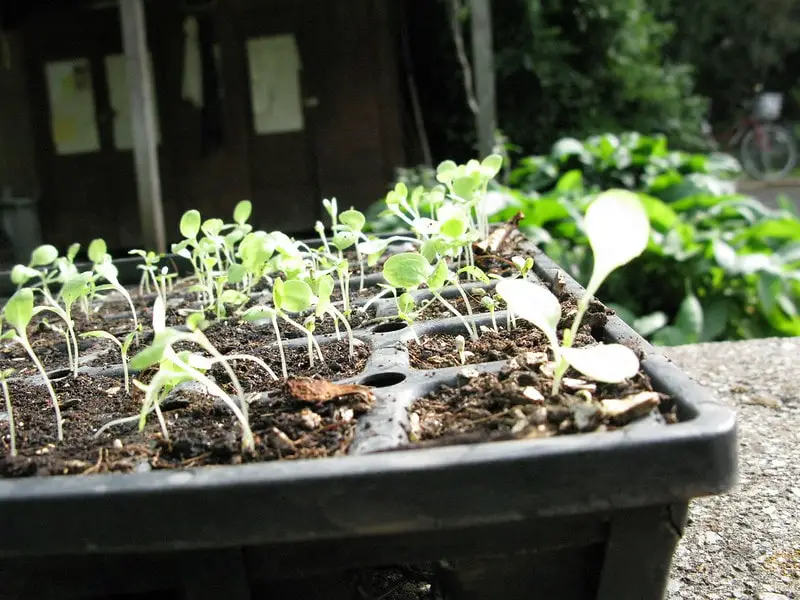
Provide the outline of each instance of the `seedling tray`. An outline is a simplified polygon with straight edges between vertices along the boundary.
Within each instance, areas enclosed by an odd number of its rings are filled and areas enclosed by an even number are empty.
[[[612,316],[605,328],[604,337],[636,348],[656,389],[673,397],[679,423],[666,425],[657,413],[616,431],[558,436],[546,439],[415,447],[408,447],[408,408],[414,400],[445,385],[457,385],[462,367],[425,371],[411,369],[406,346],[413,332],[392,320],[357,331],[358,338],[372,345],[372,354],[363,373],[344,381],[374,386],[375,407],[359,420],[350,456],[134,474],[0,480],[0,597],[5,598],[158,598],[370,598],[358,582],[374,568],[414,565],[430,575],[430,585],[417,597],[506,600],[539,598],[616,600],[662,598],[675,545],[682,535],[688,502],[695,497],[721,493],[734,486],[737,468],[735,415],[619,320]],[[583,290],[539,251],[530,247],[536,277],[579,295]],[[420,322],[413,326],[418,336],[433,333],[464,333],[458,318]],[[505,361],[471,365],[479,371],[500,371]],[[393,301],[377,302],[378,317],[392,314]],[[488,325],[488,316],[480,315],[477,322]]]

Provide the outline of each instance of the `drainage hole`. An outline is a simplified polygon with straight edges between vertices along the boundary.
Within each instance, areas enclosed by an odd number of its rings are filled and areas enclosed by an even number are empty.
[[[58,369],[47,372],[47,377],[52,381],[62,379],[70,375],[72,371],[68,368],[61,368],[63,369]]]
[[[380,373],[368,376],[360,381],[360,385],[382,388],[398,384],[404,381],[407,377],[404,373],[390,372]]]
[[[371,330],[375,333],[385,333],[397,331],[404,329],[408,327],[407,323],[403,321],[391,321],[393,322],[388,322],[378,325]]]

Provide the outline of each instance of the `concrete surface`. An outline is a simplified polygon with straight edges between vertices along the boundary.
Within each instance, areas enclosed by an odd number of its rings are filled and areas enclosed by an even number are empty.
[[[755,197],[770,207],[775,208],[779,208],[777,198],[782,194],[793,201],[800,213],[800,179],[786,179],[772,182],[748,181],[740,181],[737,185],[737,190],[741,193],[747,194]]]
[[[661,350],[699,382],[711,388],[720,398],[737,409],[740,450],[740,482],[728,495],[695,500],[690,508],[689,526],[674,558],[667,598],[671,600],[714,600],[719,599],[800,600],[800,385],[797,377],[800,364],[800,338],[774,338],[739,342],[725,342],[666,348]]]

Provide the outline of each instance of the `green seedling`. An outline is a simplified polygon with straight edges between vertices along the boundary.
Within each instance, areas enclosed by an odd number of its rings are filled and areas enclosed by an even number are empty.
[[[99,338],[108,340],[114,343],[119,348],[122,363],[124,380],[124,386],[126,393],[130,393],[128,361],[128,352],[134,339],[136,333],[141,332],[141,325],[138,325],[138,329],[128,333],[122,341],[112,334],[102,330],[94,330],[80,334],[82,338]]]
[[[98,276],[108,281],[108,287],[104,286],[100,286],[96,288],[97,290],[104,289],[112,289],[121,295],[127,302],[131,311],[133,322],[133,331],[136,332],[135,336],[138,343],[138,337],[139,325],[136,310],[132,298],[124,286],[122,286],[118,279],[118,271],[117,266],[113,265],[111,256],[107,252],[107,247],[105,241],[99,238],[92,241],[87,250],[88,255],[93,264],[93,268]]]
[[[149,385],[143,386],[140,382],[136,385],[145,389],[146,393],[139,419],[139,428],[143,429],[148,414],[155,409],[158,413],[158,406],[165,396],[165,387],[171,389],[181,381],[194,380],[205,386],[210,394],[222,400],[238,420],[242,430],[242,449],[247,452],[255,452],[255,442],[249,423],[246,398],[243,389],[230,364],[229,360],[250,360],[262,367],[275,379],[274,374],[262,360],[254,356],[248,355],[223,356],[201,331],[205,323],[203,313],[194,313],[187,320],[188,333],[166,327],[166,308],[160,298],[156,298],[153,309],[153,326],[154,336],[152,344],[136,354],[130,361],[131,369],[141,370],[159,363],[159,370]],[[237,402],[204,373],[217,363],[221,365],[235,388],[238,398]],[[179,342],[192,342],[210,354],[211,358],[186,351],[178,352],[172,347]],[[166,429],[162,420],[162,430]]]
[[[384,263],[383,276],[392,289],[399,312],[402,312],[398,302],[397,289],[403,289],[408,292],[418,289],[421,285],[426,285],[436,299],[452,313],[461,320],[470,335],[471,339],[478,339],[477,329],[469,323],[459,311],[438,292],[447,281],[455,278],[454,274],[450,273],[445,262],[440,260],[435,269],[422,254],[414,252],[405,252],[393,255]],[[466,305],[471,314],[468,300]],[[463,289],[458,286],[459,291],[463,293]]]
[[[7,380],[13,373],[14,369],[6,369],[0,372],[0,387],[2,389],[9,426],[10,444],[10,456],[14,457],[17,456],[15,423],[12,404],[8,387]]]
[[[491,295],[487,294],[481,297],[480,300],[481,305],[487,309],[490,312],[492,324],[494,331],[498,331],[495,313],[497,306],[497,302]]]
[[[152,292],[151,281],[156,293],[162,296],[162,299],[166,300],[166,286],[162,285],[165,281],[159,279],[157,274],[158,270],[158,265],[162,257],[154,252],[137,249],[129,251],[129,254],[139,256],[143,259],[144,265],[137,265],[137,269],[142,270],[142,275],[139,285],[139,291],[140,295],[148,294]]]
[[[544,332],[553,351],[556,366],[553,383],[552,394],[558,393],[563,375],[570,366],[596,381],[615,383],[633,376],[639,371],[639,362],[634,352],[625,346],[618,344],[602,344],[579,348],[572,347],[583,317],[594,294],[610,273],[639,256],[647,246],[650,230],[648,217],[638,197],[633,193],[622,190],[610,190],[599,195],[588,207],[584,221],[584,229],[588,237],[594,258],[593,272],[585,293],[578,301],[577,311],[570,329],[564,332],[562,344],[557,338],[557,326],[561,318],[561,308],[558,299],[546,288],[522,279],[507,279],[497,283],[497,292],[506,302],[510,312],[530,322]]]
[[[520,256],[515,256],[511,258],[511,261],[517,269],[519,271],[516,275],[522,278],[525,278],[527,274],[533,266],[535,260],[531,257],[524,258]]]
[[[60,274],[60,270],[46,268],[55,264],[59,254],[57,248],[48,244],[37,246],[31,253],[31,257],[28,265],[17,264],[12,268],[11,277],[12,282],[20,288],[24,285],[39,290],[47,302],[51,304],[57,304],[50,291],[49,285],[57,281]],[[30,279],[39,280],[34,284],[29,284]]]
[[[297,314],[308,311],[316,305],[317,299],[308,283],[300,280],[290,280],[284,281],[278,277],[273,284],[273,303],[278,317],[303,333],[307,337],[309,344],[309,364],[313,366],[314,362],[314,347],[317,351],[320,361],[324,363],[324,358],[318,343],[309,329],[293,320],[288,313]]]
[[[14,341],[22,346],[36,367],[49,393],[54,410],[56,419],[58,442],[63,441],[63,427],[59,403],[53,387],[41,362],[32,347],[27,334],[27,328],[34,314],[34,294],[30,288],[21,288],[7,301],[3,311],[3,316],[5,320],[13,329],[5,332],[0,338]]]
[[[313,281],[317,298],[316,302],[315,315],[320,317],[326,314],[332,318],[336,329],[337,337],[339,337],[338,323],[341,322],[346,329],[348,338],[349,356],[353,357],[355,353],[354,348],[354,340],[352,331],[347,317],[338,310],[331,301],[331,296],[335,286],[333,278],[328,274],[323,274]]]

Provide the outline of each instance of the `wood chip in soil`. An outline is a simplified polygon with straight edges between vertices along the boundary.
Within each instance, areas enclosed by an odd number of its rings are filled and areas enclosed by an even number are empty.
[[[559,435],[613,430],[657,412],[666,424],[676,421],[669,396],[655,392],[647,375],[640,373],[620,384],[604,384],[588,382],[572,369],[568,370],[560,393],[551,397],[552,376],[535,352],[513,359],[499,374],[489,373],[476,374],[461,386],[443,386],[440,390],[416,401],[410,407],[411,432],[409,437],[413,445],[443,445],[519,439],[544,438]]]

